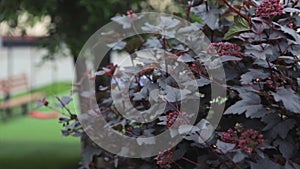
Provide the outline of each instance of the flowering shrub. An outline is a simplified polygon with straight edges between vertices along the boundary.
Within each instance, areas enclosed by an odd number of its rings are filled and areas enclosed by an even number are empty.
[[[283,13],[284,6],[280,4],[280,0],[264,0],[259,6],[256,11],[256,15],[257,17],[268,18],[266,19],[271,18],[273,17],[282,15]]]
[[[136,50],[146,49],[150,46],[159,48],[169,52],[160,58],[169,59],[167,64],[160,64],[151,59],[147,59],[136,56],[131,58],[134,65],[136,60],[140,61],[135,66],[127,68],[123,71],[118,71],[118,66],[112,64],[104,68],[99,68],[95,73],[89,72],[84,78],[97,79],[101,77],[111,78],[110,85],[96,84],[95,91],[85,91],[81,88],[80,83],[75,85],[77,93],[88,99],[96,93],[99,109],[94,111],[103,116],[108,123],[112,125],[115,130],[130,136],[150,136],[160,133],[167,128],[171,128],[171,135],[175,136],[186,133],[185,139],[171,149],[163,150],[155,157],[147,158],[133,162],[127,162],[133,159],[126,159],[110,154],[92,143],[83,150],[83,168],[96,168],[97,158],[105,158],[119,168],[198,168],[211,168],[230,169],[234,168],[269,169],[300,169],[300,152],[299,148],[300,134],[299,118],[300,114],[300,36],[298,32],[300,25],[300,5],[297,0],[284,1],[274,0],[255,1],[250,0],[244,1],[212,0],[214,1],[192,1],[186,4],[186,17],[194,22],[199,31],[203,31],[212,42],[209,46],[198,53],[174,40],[175,34],[171,31],[163,32],[164,36],[155,34],[136,36],[113,45],[114,50],[124,50],[131,55]],[[151,115],[146,126],[133,120],[127,120],[115,111],[122,103],[122,99],[112,101],[109,91],[122,89],[122,83],[130,81],[125,74],[134,75],[134,81],[128,85],[130,90],[127,98],[138,110],[148,110],[151,106],[150,100],[162,99],[168,103],[166,110],[157,115],[160,119],[152,121]],[[197,81],[197,95],[201,100],[195,123],[191,122],[189,115],[180,110],[180,105],[177,101],[186,99],[191,92],[183,89],[183,95],[178,94],[180,87],[169,74],[170,70],[176,70],[181,77],[185,77],[181,70],[171,69],[176,66],[175,61],[181,62],[185,66],[189,68]],[[68,116],[60,119],[65,128],[62,132],[66,135],[74,134],[86,136],[79,124],[76,116],[65,107],[70,100],[64,98],[59,98],[60,102],[58,106],[63,107],[68,112]],[[202,119],[212,114],[209,110],[212,105],[220,105],[226,102],[226,109],[216,131],[206,133],[200,129],[208,128],[210,122]],[[111,19],[117,24],[121,24],[124,29],[139,29],[132,23],[141,19],[130,10],[126,15]],[[168,17],[161,17],[162,22],[157,25],[146,24],[141,26],[144,30],[158,30],[162,28],[176,28],[179,24],[175,19]],[[214,70],[219,66],[214,59],[220,59],[226,75],[226,84],[221,84],[213,78],[209,78],[208,69]],[[209,92],[213,85],[227,90],[227,98],[215,97]],[[214,50],[218,55],[210,58],[204,57]],[[189,100],[183,104],[194,108],[196,104]],[[180,32],[187,32],[192,31],[192,27],[186,27]],[[114,36],[122,36],[117,33],[113,33]],[[120,95],[125,94],[121,92],[114,95]],[[118,165],[121,161],[125,164]],[[192,35],[189,39],[197,36]],[[189,84],[188,80],[184,82]]]
[[[179,127],[179,125],[190,124],[189,119],[187,116],[188,115],[184,112],[183,111],[180,115],[179,112],[175,111],[170,113],[167,116],[166,125],[167,127],[171,127],[174,124],[177,119],[178,123],[177,127]]]
[[[173,162],[173,158],[172,160],[173,155],[173,151],[171,150],[166,150],[164,151],[159,153],[156,158],[157,164],[158,165],[162,168],[165,169],[171,169],[171,165]]]
[[[214,51],[216,50],[219,55],[222,56],[231,56],[242,57],[243,53],[242,55],[241,49],[237,44],[233,44],[225,42],[213,42],[210,46],[208,50],[212,50]]]
[[[223,142],[235,144],[235,149],[239,149],[243,150],[248,153],[251,154],[256,147],[256,146],[261,144],[264,143],[263,134],[262,135],[259,131],[251,129],[246,129],[246,130],[242,128],[240,129],[237,127],[233,128],[235,129],[228,129],[228,131],[222,133],[221,139]]]

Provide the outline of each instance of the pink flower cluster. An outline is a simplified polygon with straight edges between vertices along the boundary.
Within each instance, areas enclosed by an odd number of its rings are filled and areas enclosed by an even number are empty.
[[[172,159],[173,155],[173,151],[170,149],[168,149],[162,152],[159,152],[159,153],[156,158],[157,162],[157,166],[158,164],[161,168],[166,169],[171,169],[171,164],[175,161]]]
[[[265,83],[267,87],[268,88],[272,90],[276,90],[276,89],[285,85],[284,77],[281,75],[277,74],[273,74],[269,76],[265,82]]]
[[[126,13],[127,17],[130,18],[136,18],[137,16],[137,14],[132,10],[128,10]]]
[[[256,11],[256,16],[258,17],[265,18],[269,18],[282,15],[283,14],[283,10],[284,6],[280,4],[280,0],[264,0],[259,6]]]
[[[228,55],[226,56],[231,56],[242,57],[243,55],[241,51],[241,48],[236,44],[229,43],[225,42],[216,42],[212,43],[208,48],[208,51],[211,52],[215,51],[221,56]]]
[[[181,125],[185,124],[189,124],[188,116],[186,112],[183,112],[179,114],[179,112],[176,111],[172,112],[167,115],[167,119],[166,124],[169,129],[173,124],[174,124],[178,117],[178,123],[175,124],[179,124]],[[179,127],[178,125],[177,127]]]
[[[230,129],[226,132],[223,132],[221,138],[222,141],[224,142],[231,143],[236,145],[236,148],[239,148],[250,154],[251,154],[257,145],[264,143],[263,133],[262,135],[259,131],[252,129],[241,129],[237,127],[233,128],[235,129]]]

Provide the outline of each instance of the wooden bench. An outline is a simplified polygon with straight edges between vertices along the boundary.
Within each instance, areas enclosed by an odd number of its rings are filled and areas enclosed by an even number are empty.
[[[11,108],[21,106],[23,110],[23,114],[27,114],[28,112],[28,104],[34,101],[36,101],[44,97],[44,94],[40,93],[27,94],[15,97],[11,97],[15,94],[23,93],[30,90],[27,76],[25,74],[21,74],[23,75],[12,76],[6,79],[0,79],[0,96],[2,96],[2,101],[0,101],[0,112],[3,117],[4,120],[8,116],[12,115],[11,114]],[[2,112],[6,112],[6,117],[4,113]]]

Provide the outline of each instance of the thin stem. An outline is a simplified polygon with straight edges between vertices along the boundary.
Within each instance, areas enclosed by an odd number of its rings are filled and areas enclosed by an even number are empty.
[[[182,159],[198,167],[202,167],[210,169],[206,166],[204,166],[193,161],[187,158],[183,157],[182,158]]]
[[[61,103],[62,107],[70,114],[68,115],[73,115],[73,114],[67,106],[66,108],[66,106],[58,96],[55,96],[57,100]]]
[[[119,90],[121,91],[121,89],[117,80],[115,77],[112,77],[116,84]]]
[[[194,0],[192,0],[190,4],[188,6],[186,10],[186,20],[190,21],[190,11],[192,7],[193,3],[194,5]]]
[[[132,20],[130,20],[132,27],[135,33],[139,38],[141,41],[142,42],[146,41],[144,39],[140,34],[139,32],[138,34],[138,32],[135,25],[134,24]]]
[[[135,67],[134,63],[134,60],[132,56],[130,54],[130,59],[133,67],[134,65]]]
[[[179,163],[174,162],[175,165],[180,169],[185,169],[183,167],[178,164]]]
[[[292,49],[292,45],[290,44],[285,48],[284,53],[284,54],[287,53],[288,48],[291,47]]]
[[[239,169],[243,169],[241,167],[234,162],[232,158],[226,155],[222,150],[217,147],[217,148],[223,155],[227,157],[234,166]],[[196,133],[204,142],[207,146],[211,149],[211,148],[208,142],[206,141],[205,140],[201,135],[201,134],[198,133],[200,132],[196,132]],[[222,159],[212,150],[213,153],[216,154],[217,158],[221,159],[223,161],[224,165],[226,165],[227,168],[228,166],[224,160]]]
[[[225,153],[224,154],[223,150],[216,146],[219,151],[225,156],[234,164],[236,168],[241,169],[243,169],[241,167],[234,162],[232,158]]]
[[[227,6],[234,12],[246,20],[249,24],[250,26],[251,24],[251,19],[247,16],[243,14],[238,10],[231,5],[229,3],[227,0],[222,0],[226,5]]]
[[[261,80],[257,81],[258,84],[261,92],[263,89],[260,81]]]
[[[271,76],[271,77],[272,80],[275,86],[276,82],[274,78],[274,73],[273,73],[271,65],[268,57],[266,57],[266,59],[269,69]]]
[[[165,62],[166,76],[167,78],[168,74],[168,66],[166,52],[165,53],[166,49],[166,39],[164,35],[163,37],[163,49]]]
[[[60,113],[63,115],[67,116],[69,115],[61,111],[59,111],[51,106],[47,106],[49,109]]]
[[[204,139],[198,131],[196,131],[196,133],[204,142],[209,149],[212,154],[218,159],[222,162],[220,163],[222,163],[228,168],[230,168],[227,164],[223,159],[219,157],[219,155],[215,153],[213,149],[211,148],[209,143]]]
[[[166,99],[162,99],[165,101],[173,108],[174,108],[175,111],[180,112],[180,110],[172,104]]]
[[[297,5],[299,0],[295,0],[292,6],[293,8]]]

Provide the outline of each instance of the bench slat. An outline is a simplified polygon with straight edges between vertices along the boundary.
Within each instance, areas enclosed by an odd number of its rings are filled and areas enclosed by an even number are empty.
[[[31,94],[22,96],[16,98],[12,98],[4,102],[0,103],[0,109],[5,109],[13,107],[19,106],[35,101],[42,99],[44,96],[44,94],[42,93],[33,93],[35,94]]]
[[[5,79],[0,80],[0,92],[4,93],[3,94],[7,93],[11,93],[17,91],[28,90],[29,85],[28,80],[25,74],[22,74],[20,75],[8,77],[9,78]]]

